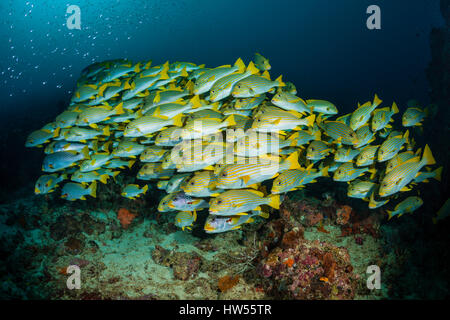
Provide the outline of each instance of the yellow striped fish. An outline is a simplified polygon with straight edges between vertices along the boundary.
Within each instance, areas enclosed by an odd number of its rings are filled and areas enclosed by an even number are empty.
[[[276,209],[279,209],[280,201],[280,195],[270,195],[266,198],[262,192],[250,189],[246,190],[229,190],[220,194],[216,197],[210,200],[209,209],[209,214],[230,216],[231,215],[239,215],[246,214],[246,212],[253,210],[261,211],[260,205],[268,205]]]

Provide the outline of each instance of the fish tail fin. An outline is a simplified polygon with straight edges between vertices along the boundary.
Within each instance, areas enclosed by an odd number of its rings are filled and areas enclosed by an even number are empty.
[[[241,58],[238,58],[235,63],[234,66],[238,67],[238,72],[241,73],[245,72],[245,65]]]
[[[135,67],[134,66],[134,71],[135,73],[139,73],[141,71],[140,68],[140,63],[137,63]],[[148,69],[149,66],[146,65],[146,69]],[[151,60],[150,63],[151,65]]]
[[[442,166],[440,167],[439,168],[435,170],[435,179],[439,181],[441,181],[443,167]]]
[[[248,65],[246,69],[246,71],[253,75],[254,74],[258,73],[259,71],[257,67],[256,69],[256,67],[252,61],[248,64]]]
[[[88,146],[85,146],[82,150],[83,158],[86,159],[90,159],[89,149]]]
[[[325,167],[321,169],[321,173],[323,177],[329,177],[328,171],[329,167],[330,166],[325,166]]]
[[[409,130],[407,130],[403,136],[403,138],[404,138],[406,143],[409,144]]]
[[[96,194],[97,182],[95,181],[93,182],[92,183],[89,188],[90,192],[90,195],[95,198],[96,198]]]
[[[227,126],[235,126],[236,124],[234,117],[234,115],[231,115],[225,119],[224,122],[225,124],[226,122]]]
[[[427,144],[424,149],[424,152],[422,157],[422,161],[426,161],[424,162],[428,165],[432,165],[436,163],[431,151],[431,150]]]
[[[315,116],[316,118],[315,114],[311,114],[311,115],[305,118],[307,122],[307,126],[310,127],[312,127],[314,124],[315,118],[316,120]]]
[[[378,96],[376,93],[374,97],[373,105],[375,105],[375,107],[380,105],[382,102],[382,101]]]
[[[391,112],[392,110],[393,114],[397,114],[399,111],[399,110],[396,103],[394,101],[392,107]]]
[[[167,65],[167,68],[163,68],[163,69],[160,73],[160,78],[158,79],[162,80],[166,80],[169,79],[168,72],[167,74],[168,67]]]
[[[103,182],[101,183],[106,184],[109,177],[107,174],[104,174],[100,176],[100,182]]]
[[[190,100],[190,104],[191,103],[193,108],[198,108],[202,106],[200,100],[199,96],[197,95],[196,95]]]
[[[286,158],[284,161],[289,164],[289,169],[300,169],[300,165],[298,161],[298,155],[299,157],[298,151],[296,151]]]
[[[278,210],[280,206],[280,195],[276,194],[278,195],[270,195],[269,198],[270,201],[269,201],[268,205],[273,208]]]
[[[108,136],[110,136],[110,130],[109,126],[106,126],[103,130],[103,135]]]
[[[178,127],[182,127],[183,125],[182,119],[183,115],[181,112],[180,114],[176,115],[173,119],[173,125],[177,126]]]
[[[185,88],[188,90],[189,94],[193,94],[194,88],[194,83],[190,80],[186,83]]]
[[[124,112],[123,106],[123,102],[122,102],[118,104],[116,108],[114,108],[114,113],[117,115],[123,114]]]
[[[59,127],[58,127],[54,130],[53,137],[55,138],[59,136],[61,128]]]
[[[386,210],[388,214],[388,220],[390,220],[391,219],[393,215],[392,216],[393,211],[387,210]]]
[[[282,75],[280,75],[275,81],[277,82],[279,87],[283,87],[287,85],[282,81]]]

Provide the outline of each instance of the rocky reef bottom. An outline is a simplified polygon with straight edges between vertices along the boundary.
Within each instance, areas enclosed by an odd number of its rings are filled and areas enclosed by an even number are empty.
[[[262,299],[370,299],[446,297],[448,284],[442,281],[437,285],[430,280],[429,286],[434,288],[435,295],[423,296],[417,287],[409,287],[401,276],[407,269],[414,273],[414,264],[406,266],[419,248],[402,245],[391,224],[384,224],[386,218],[382,211],[359,212],[348,205],[340,204],[327,194],[322,200],[299,193],[285,200],[279,211],[273,212],[268,220],[260,218],[254,223],[245,225],[242,230],[213,235],[203,234],[201,218],[208,213],[199,212],[199,220],[192,232],[181,231],[174,226],[172,213],[159,214],[154,206],[144,205],[126,208],[92,200],[82,204],[58,201],[51,197],[28,197],[0,206],[0,257],[1,299]],[[75,264],[81,269],[81,289],[67,289],[67,267]],[[367,289],[367,268],[372,264],[381,269],[381,289]]]

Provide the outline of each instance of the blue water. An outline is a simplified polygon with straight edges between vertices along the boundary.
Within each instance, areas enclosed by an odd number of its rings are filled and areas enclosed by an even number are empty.
[[[428,86],[424,71],[430,59],[429,36],[431,28],[442,24],[438,1],[368,1],[364,0],[246,1],[227,0],[223,1],[198,0],[192,1],[154,1],[134,0],[90,1],[86,0],[56,1],[44,0],[36,1],[2,0],[0,4],[1,27],[0,32],[0,77],[2,102],[0,108],[3,120],[9,116],[21,116],[25,113],[32,117],[40,118],[44,113],[54,117],[69,99],[81,70],[93,62],[112,58],[125,57],[136,61],[151,59],[156,63],[179,60],[214,66],[233,63],[239,56],[248,62],[256,50],[270,59],[273,76],[283,75],[283,79],[295,83],[302,98],[326,98],[336,103],[340,110],[352,110],[358,101],[368,101],[376,92],[386,101],[396,100],[400,105],[412,97],[427,103]],[[382,30],[368,30],[366,26],[366,8],[372,4],[380,5],[382,17]],[[68,30],[66,23],[68,5],[77,5],[81,10],[81,30]]]

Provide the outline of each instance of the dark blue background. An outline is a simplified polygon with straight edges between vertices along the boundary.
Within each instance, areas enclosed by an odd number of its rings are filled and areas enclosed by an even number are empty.
[[[134,0],[91,1],[87,0],[59,1],[34,1],[2,0],[0,4],[1,25],[0,34],[0,77],[2,102],[0,111],[3,119],[13,120],[34,119],[37,126],[28,129],[38,129],[42,124],[40,119],[51,121],[69,98],[81,69],[92,62],[121,57],[137,60],[153,59],[154,63],[177,60],[190,61],[211,66],[233,63],[240,56],[247,64],[256,50],[269,58],[272,65],[272,78],[282,74],[284,80],[294,82],[302,98],[322,98],[335,102],[341,111],[351,111],[358,101],[368,101],[376,93],[389,104],[395,99],[400,107],[411,97],[428,102],[428,88],[424,71],[430,59],[429,34],[432,26],[441,24],[438,1],[422,0],[417,1],[395,0],[384,1],[346,0],[261,1],[241,0],[150,1]],[[366,8],[372,4],[380,5],[382,12],[382,30],[371,31],[366,28]],[[81,7],[81,30],[69,30],[66,25],[68,3]]]

